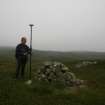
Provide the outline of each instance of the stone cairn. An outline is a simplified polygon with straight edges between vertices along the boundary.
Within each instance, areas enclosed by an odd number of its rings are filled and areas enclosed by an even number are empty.
[[[64,84],[66,86],[78,86],[82,85],[83,81],[84,80],[77,79],[74,73],[71,72],[70,69],[63,64],[59,62],[46,62],[42,65],[43,66],[39,68],[41,69],[37,69],[39,70],[35,73],[35,78],[41,81],[47,81],[51,83],[52,82],[58,82]]]

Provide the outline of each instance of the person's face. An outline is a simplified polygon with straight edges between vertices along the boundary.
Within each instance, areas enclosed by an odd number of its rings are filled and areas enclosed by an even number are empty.
[[[23,44],[26,44],[26,39],[25,38],[21,40],[22,45]]]

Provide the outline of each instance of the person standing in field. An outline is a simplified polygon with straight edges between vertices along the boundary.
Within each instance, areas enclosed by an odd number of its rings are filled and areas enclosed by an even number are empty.
[[[21,38],[21,43],[16,46],[15,55],[17,64],[16,62],[16,78],[19,78],[19,75],[21,75],[21,78],[24,78],[25,67],[28,59],[28,54],[31,54],[31,52],[30,48],[26,45],[27,39],[24,37]]]

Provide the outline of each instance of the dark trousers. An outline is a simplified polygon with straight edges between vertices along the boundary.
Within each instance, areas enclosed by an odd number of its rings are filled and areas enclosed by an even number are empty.
[[[20,77],[19,76],[20,73],[22,78],[24,77],[25,67],[27,61],[27,57],[25,56],[20,56],[16,58],[17,63],[16,68],[16,78]]]

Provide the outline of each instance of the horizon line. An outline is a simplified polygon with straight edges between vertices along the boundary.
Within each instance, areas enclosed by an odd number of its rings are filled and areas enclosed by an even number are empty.
[[[105,53],[105,51],[98,51],[86,50],[70,50],[72,51],[68,50],[63,51],[59,50],[50,50],[44,49],[46,50],[41,49],[37,49],[33,48],[33,50],[41,51],[52,52],[63,52],[61,53],[66,52],[66,53],[73,52],[88,52],[93,53],[91,52],[98,53]],[[0,46],[0,48],[15,48],[15,46]]]

